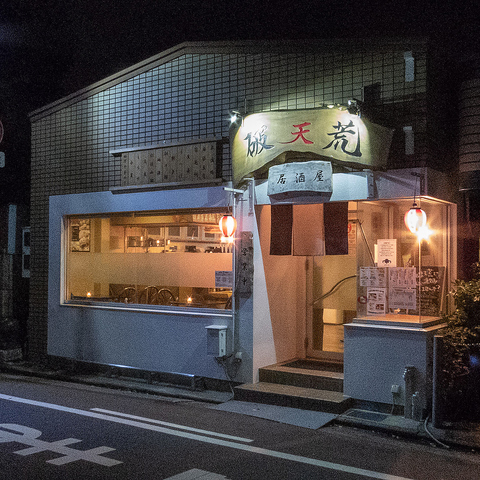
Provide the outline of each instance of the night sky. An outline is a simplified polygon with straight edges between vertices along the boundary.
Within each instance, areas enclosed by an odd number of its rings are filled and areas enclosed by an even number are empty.
[[[0,150],[6,153],[6,167],[0,170],[0,203],[28,200],[29,127],[28,113],[184,41],[338,38],[426,36],[462,55],[479,49],[480,19],[478,0],[451,1],[444,7],[442,2],[417,0],[377,1],[285,0],[281,1],[221,0],[13,0],[3,0],[4,5],[0,10],[0,119],[4,125],[5,135]]]

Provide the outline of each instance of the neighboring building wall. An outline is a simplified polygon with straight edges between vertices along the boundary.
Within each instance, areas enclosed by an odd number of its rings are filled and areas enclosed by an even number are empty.
[[[11,360],[21,358],[26,339],[26,328],[28,313],[29,280],[22,275],[22,228],[28,225],[28,211],[25,206],[11,204],[0,208],[0,361]]]
[[[428,162],[426,120],[426,44],[422,42],[349,43],[332,41],[319,43],[279,44],[232,43],[228,44],[184,44],[161,54],[32,114],[32,189],[31,204],[32,266],[29,329],[31,357],[45,355],[47,342],[48,227],[48,200],[50,195],[103,191],[121,185],[121,159],[110,151],[143,146],[160,146],[173,142],[179,143],[212,137],[227,139],[229,135],[228,113],[232,110],[250,113],[275,110],[313,108],[333,103],[346,104],[349,99],[365,100],[364,110],[371,120],[395,129],[390,166],[411,166]],[[411,126],[415,135],[415,153],[405,155],[404,126]],[[223,146],[223,176],[227,181],[231,175],[229,144]],[[414,78],[406,78],[407,59],[414,58]]]

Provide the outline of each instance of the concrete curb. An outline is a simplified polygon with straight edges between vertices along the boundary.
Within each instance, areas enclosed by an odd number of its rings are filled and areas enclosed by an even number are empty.
[[[337,416],[333,423],[347,426],[368,429],[405,437],[432,441],[435,445],[445,448],[454,448],[480,450],[480,424],[474,424],[454,425],[450,428],[440,429],[428,425],[426,431],[424,422],[419,422],[396,415],[392,415],[375,411],[352,408]],[[147,394],[179,399],[219,404],[229,401],[233,398],[233,392],[221,392],[209,390],[193,390],[172,385],[149,383],[137,379],[122,377],[110,377],[99,375],[88,375],[72,374],[65,370],[57,370],[33,366],[27,366],[8,362],[0,364],[0,372],[15,375],[20,375],[53,380]]]

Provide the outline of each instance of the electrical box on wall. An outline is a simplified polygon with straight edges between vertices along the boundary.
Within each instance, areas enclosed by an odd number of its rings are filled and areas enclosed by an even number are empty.
[[[206,327],[207,333],[207,354],[212,356],[221,357],[227,355],[227,326],[219,325],[211,325]]]

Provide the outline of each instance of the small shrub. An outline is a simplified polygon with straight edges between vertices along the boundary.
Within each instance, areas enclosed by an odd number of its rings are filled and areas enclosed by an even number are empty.
[[[451,292],[455,305],[455,311],[443,318],[447,325],[443,331],[442,364],[442,391],[447,402],[459,412],[467,416],[473,405],[475,411],[479,409],[478,401],[479,394],[480,362],[480,266],[477,262],[473,267],[474,273],[472,280],[456,280]]]

